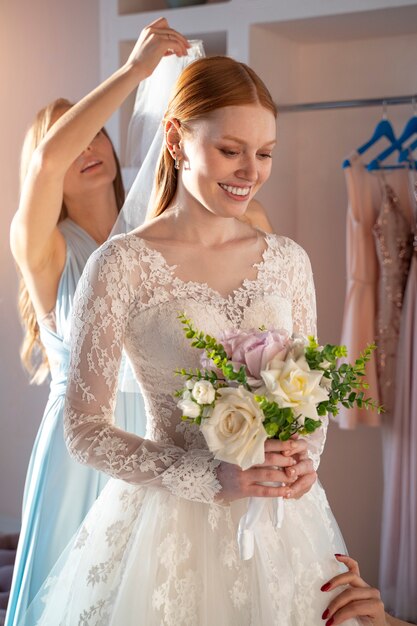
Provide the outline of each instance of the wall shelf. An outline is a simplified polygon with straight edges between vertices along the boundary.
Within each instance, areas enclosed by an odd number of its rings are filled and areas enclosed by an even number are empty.
[[[370,33],[372,37],[384,36],[383,29],[389,27],[392,34],[414,32],[417,21],[417,5],[415,0],[319,0],[294,0],[290,2],[279,0],[212,0],[202,5],[169,9],[164,0],[100,0],[100,17],[101,79],[105,78],[118,68],[127,50],[137,38],[142,28],[162,15],[167,17],[171,26],[191,38],[199,38],[203,40],[208,54],[226,54],[247,63],[251,62],[251,36],[253,29],[264,29],[285,39],[297,41],[322,41],[326,37],[334,40],[359,38]],[[116,148],[123,158],[124,141],[122,137],[126,132],[126,118],[129,107],[124,107],[124,114],[119,112],[112,117],[107,126]]]

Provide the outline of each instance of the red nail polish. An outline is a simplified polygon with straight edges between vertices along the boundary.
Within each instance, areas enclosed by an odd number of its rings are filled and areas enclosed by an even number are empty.
[[[337,557],[344,557],[345,555],[337,553],[336,552],[334,556]]]
[[[334,619],[332,618],[331,618],[326,622],[325,626],[330,626],[334,623]]]
[[[329,609],[327,609],[323,612],[322,617],[323,620],[327,618],[329,614]]]
[[[325,584],[321,587],[321,591],[326,592],[324,591],[328,591],[331,587],[331,583],[327,583]]]

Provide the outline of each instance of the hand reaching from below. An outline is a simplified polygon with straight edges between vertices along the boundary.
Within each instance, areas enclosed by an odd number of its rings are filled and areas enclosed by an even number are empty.
[[[275,439],[268,439],[265,443],[265,460],[263,464],[254,466],[244,471],[236,465],[224,462],[220,463],[216,473],[223,490],[218,495],[219,500],[230,502],[234,500],[249,497],[274,497],[299,498],[307,492],[315,482],[316,478],[312,463],[307,455],[307,443],[301,439],[287,441],[283,442]],[[261,483],[285,483],[281,486],[268,486]]]
[[[390,622],[388,617],[385,612],[383,603],[380,597],[380,592],[376,589],[371,587],[361,578],[358,563],[353,559],[347,556],[341,555],[335,555],[337,560],[348,567],[348,571],[342,574],[335,576],[321,587],[321,591],[325,592],[342,586],[340,594],[331,601],[328,607],[324,612],[322,618],[326,620],[325,625],[328,626],[343,624],[346,620],[354,618],[360,618],[364,624],[369,624],[375,626],[389,626]],[[406,623],[404,622],[394,622],[400,624]]]

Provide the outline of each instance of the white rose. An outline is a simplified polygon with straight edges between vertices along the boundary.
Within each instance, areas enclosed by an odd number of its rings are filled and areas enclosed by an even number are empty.
[[[328,400],[328,391],[321,384],[323,373],[317,370],[311,370],[303,354],[295,362],[291,357],[284,361],[274,363],[275,368],[260,372],[266,387],[267,393],[281,408],[290,407],[294,409],[295,414],[314,419],[319,419],[316,408],[320,402]]]
[[[215,390],[211,382],[204,380],[200,380],[195,383],[191,392],[192,396],[197,402],[199,404],[210,404],[214,401],[215,397]]]
[[[195,419],[199,417],[201,408],[191,397],[190,391],[184,391],[182,398],[177,404],[178,408],[182,411],[182,414],[186,417],[190,418]]]
[[[237,388],[221,388],[218,392],[220,396],[217,400],[210,418],[205,420],[201,428],[209,448],[219,460],[239,465],[244,470],[256,464],[262,464],[265,458],[264,453],[264,443],[267,438],[266,432],[263,426],[264,414],[255,400],[253,394],[242,387]]]

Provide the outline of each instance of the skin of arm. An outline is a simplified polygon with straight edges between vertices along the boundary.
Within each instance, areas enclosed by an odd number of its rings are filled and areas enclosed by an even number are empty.
[[[65,241],[57,227],[63,196],[64,178],[71,164],[91,143],[106,121],[143,79],[151,74],[161,58],[172,50],[179,56],[186,54],[189,44],[183,36],[170,29],[166,20],[162,17],[143,30],[127,62],[110,77],[60,117],[48,132],[33,154],[22,189],[19,206],[11,226],[10,242],[13,255],[21,271],[38,314],[48,312],[55,301],[56,290],[65,262]]]

